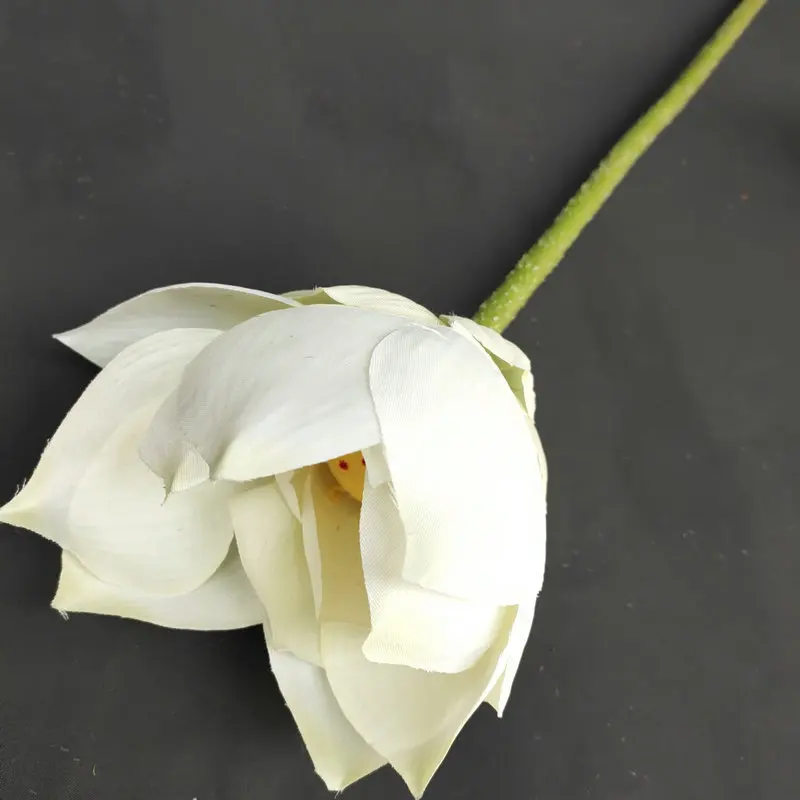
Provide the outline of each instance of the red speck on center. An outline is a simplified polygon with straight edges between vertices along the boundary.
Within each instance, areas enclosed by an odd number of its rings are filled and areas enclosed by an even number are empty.
[[[345,470],[345,471],[349,469],[349,465],[347,461],[343,459],[338,462],[338,465],[340,469]]]

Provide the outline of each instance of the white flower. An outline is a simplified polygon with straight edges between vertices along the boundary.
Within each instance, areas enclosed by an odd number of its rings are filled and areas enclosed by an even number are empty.
[[[36,531],[63,548],[62,574],[53,604],[59,610],[112,614],[178,628],[217,629],[263,624],[273,672],[321,777],[330,789],[340,789],[388,762],[419,796],[464,724],[483,700],[502,712],[530,630],[544,569],[546,465],[532,420],[534,399],[529,361],[516,346],[468,319],[438,317],[403,297],[364,287],[338,287],[279,296],[232,287],[193,284],[154,290],[115,307],[87,325],[56,338],[103,368],[58,429],[28,484],[0,512],[0,519]]]

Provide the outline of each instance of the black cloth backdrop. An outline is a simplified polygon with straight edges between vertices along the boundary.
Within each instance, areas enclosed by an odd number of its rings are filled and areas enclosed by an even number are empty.
[[[5,500],[31,471],[46,441],[94,371],[49,337],[136,293],[166,283],[213,280],[278,291],[336,283],[373,284],[405,294],[439,312],[470,314],[547,224],[611,144],[666,87],[734,5],[730,0],[462,0],[458,3],[285,0],[81,0],[0,1],[0,421],[0,493]],[[548,570],[535,624],[506,717],[498,722],[486,707],[469,723],[427,791],[431,800],[498,796],[551,800],[787,800],[798,797],[800,499],[797,293],[800,286],[800,3],[775,0],[690,108],[646,156],[508,333],[534,360],[539,425],[550,463]],[[208,634],[169,631],[118,619],[75,615],[67,623],[48,607],[58,573],[59,550],[31,533],[3,526],[0,535],[0,796],[6,800],[243,800],[325,797],[271,676],[260,631]],[[401,780],[385,769],[347,791],[348,798],[405,797]]]

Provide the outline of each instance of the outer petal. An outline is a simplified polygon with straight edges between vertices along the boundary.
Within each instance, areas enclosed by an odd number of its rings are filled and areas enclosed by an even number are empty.
[[[174,597],[155,597],[103,582],[86,569],[75,556],[65,551],[62,555],[62,570],[57,592],[52,602],[52,607],[62,612],[83,612],[116,616],[138,620],[169,628],[199,630],[224,630],[248,627],[262,622],[263,610],[242,569],[235,548],[234,547],[215,574],[192,592]]]
[[[76,554],[90,571],[105,581],[152,594],[179,594],[192,590],[208,579],[226,556],[233,534],[227,511],[227,487],[207,485],[183,496],[172,497],[166,503],[160,482],[137,457],[138,443],[160,400],[174,388],[186,364],[218,334],[214,331],[182,329],[153,335],[125,350],[93,381],[64,420],[46,448],[30,481],[0,512],[0,520],[33,530]]]
[[[380,289],[355,285],[343,285],[307,290],[289,292],[285,296],[304,305],[335,304],[351,306],[402,316],[421,324],[437,326],[441,324],[436,315],[422,306],[400,295]]]
[[[511,366],[530,371],[531,366],[529,358],[519,347],[503,337],[500,333],[490,328],[483,326],[471,319],[455,316],[446,317],[451,328],[473,338],[493,356]]]
[[[272,649],[280,651],[289,650],[306,661],[320,662],[319,643],[319,630],[309,576],[303,549],[303,542],[300,524],[286,504],[276,483],[271,481],[233,495],[229,503],[239,552],[243,567],[266,611],[268,642]]]
[[[254,316],[269,311],[296,305],[294,301],[281,296],[239,287],[214,284],[190,283],[163,287],[144,293],[115,306],[81,327],[56,335],[56,339],[99,366],[104,366],[126,347],[152,334],[175,328],[203,328],[226,330]]]
[[[324,625],[322,636],[323,659],[331,686],[344,714],[368,744],[388,760],[403,778],[416,798],[420,796],[463,726],[486,696],[504,667],[504,650],[513,610],[507,610],[506,630],[493,647],[472,669],[452,675],[425,672],[407,667],[371,663],[362,653],[366,633],[358,627],[344,624]]]
[[[545,496],[531,424],[491,359],[455,331],[410,328],[390,334],[376,347],[370,366],[370,384],[399,511],[407,536],[403,575],[407,580],[449,595],[500,605],[516,605],[540,589],[545,561]]]
[[[405,546],[405,533],[388,485],[372,487],[367,482],[363,500],[360,529],[364,578],[370,606],[371,630],[364,643],[363,653],[368,660],[386,664],[397,664],[428,671],[451,673],[460,672],[472,666],[485,654],[497,637],[505,614],[501,607],[485,603],[470,602],[425,589],[401,578]]]
[[[138,453],[143,463],[156,462],[161,465],[161,470],[158,474],[162,479],[164,493],[168,496],[200,486],[209,481],[210,475],[209,465],[191,444],[186,441],[173,420],[179,418],[178,396],[176,388],[159,406],[142,438],[146,445],[148,457],[142,457],[142,442],[140,442]]]
[[[487,699],[497,712],[498,716],[502,716],[511,692],[512,686],[522,658],[525,646],[530,635],[533,622],[539,587],[535,586],[524,601],[520,605],[510,633],[506,654],[506,666],[502,675],[498,680]],[[548,472],[546,460],[537,431],[533,429],[543,490],[546,494],[548,480]]]
[[[539,434],[535,427],[531,426],[531,429],[537,453],[537,460],[540,472],[542,484],[542,489],[546,496],[549,477],[548,465]]]
[[[334,696],[324,670],[320,667],[297,658],[291,654],[269,649],[271,667],[281,692],[292,714],[314,764],[316,771],[330,791],[339,791],[386,763],[385,759],[373,750],[356,731],[342,712]]]
[[[367,372],[371,351],[383,337],[407,323],[396,316],[338,306],[316,306],[275,311],[245,322],[221,336],[188,367],[178,390],[175,403],[166,404],[154,427],[159,435],[146,437],[141,453],[147,464],[170,483],[186,445],[194,449],[210,467],[212,477],[241,481],[286,472],[377,444],[380,435],[369,393]],[[164,429],[182,437],[182,445],[163,448]]]
[[[491,355],[517,397],[526,409],[532,420],[535,413],[535,398],[530,360],[520,348],[495,331],[466,318],[454,316],[447,318],[452,329],[472,339],[482,347]]]

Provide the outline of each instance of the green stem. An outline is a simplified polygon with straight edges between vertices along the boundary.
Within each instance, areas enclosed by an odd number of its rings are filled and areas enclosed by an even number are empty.
[[[568,250],[637,161],[648,149],[658,136],[680,113],[745,31],[767,0],[742,0],[689,66],[661,99],[657,101],[619,141],[573,197],[541,238],[519,261],[503,282],[480,307],[474,320],[501,333],[511,323],[537,289],[560,262]]]

